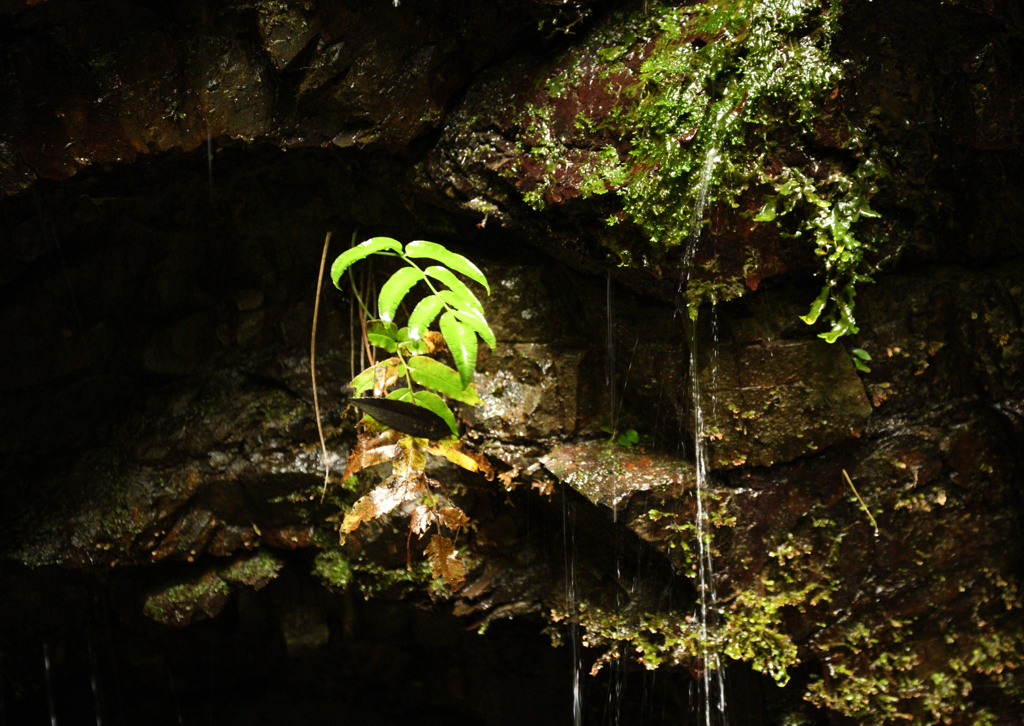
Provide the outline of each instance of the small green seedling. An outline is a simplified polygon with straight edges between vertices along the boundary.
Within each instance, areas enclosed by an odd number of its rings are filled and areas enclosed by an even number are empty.
[[[636,430],[628,429],[621,433],[614,431],[609,426],[602,426],[601,430],[611,435],[612,440],[616,441],[619,445],[625,448],[630,448],[640,442],[640,436]]]

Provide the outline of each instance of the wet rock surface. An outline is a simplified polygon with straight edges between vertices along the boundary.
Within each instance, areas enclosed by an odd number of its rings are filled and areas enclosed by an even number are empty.
[[[548,723],[570,718],[570,651],[547,643],[582,636],[584,668],[605,666],[587,685],[586,722],[697,722],[686,690],[699,674],[692,389],[683,254],[646,258],[644,235],[628,221],[605,223],[622,210],[599,167],[608,147],[627,158],[631,136],[613,121],[632,101],[627,89],[663,33],[639,3],[183,3],[171,5],[0,2],[4,67],[0,86],[0,482],[0,684],[9,716],[46,720],[45,644],[63,723],[95,712],[88,672],[146,696],[99,699],[107,722],[241,723],[348,718],[374,723]],[[845,5],[835,46],[850,68],[814,137],[788,138],[775,160],[825,177],[853,162],[836,125],[843,114],[870,140],[888,172],[875,197],[888,260],[855,297],[858,332],[829,345],[800,319],[821,285],[811,248],[750,219],[763,201],[754,187],[706,212],[692,284],[732,301],[697,307],[696,338],[712,468],[707,497],[719,596],[714,645],[730,658],[730,723],[1020,723],[1024,629],[1021,613],[1024,404],[1019,10],[1011,3],[901,3]],[[333,256],[352,240],[379,234],[444,241],[481,264],[493,286],[484,304],[499,346],[481,352],[476,385],[484,404],[457,410],[464,436],[496,466],[494,483],[438,461],[429,467],[475,524],[458,538],[472,566],[457,593],[434,585],[404,508],[339,543],[337,521],[380,471],[344,488],[337,479],[356,432],[340,390],[360,366],[358,310],[348,290],[324,289],[316,370],[333,482],[326,498],[309,374],[309,339],[321,243],[330,229]],[[636,434],[619,445],[601,427]],[[383,263],[356,284],[389,274]]]

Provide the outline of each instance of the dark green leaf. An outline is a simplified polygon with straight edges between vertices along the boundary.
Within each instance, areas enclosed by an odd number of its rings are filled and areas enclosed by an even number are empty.
[[[434,440],[439,440],[449,435],[450,424],[446,418],[433,410],[433,400],[428,406],[415,398],[424,392],[414,394],[415,402],[400,400],[391,396],[387,398],[363,398],[351,399],[351,402],[379,422],[395,430],[412,436]],[[401,389],[407,393],[409,389]]]
[[[421,340],[444,306],[444,300],[437,295],[429,295],[419,301],[409,318],[408,324],[410,331],[410,336]]]
[[[365,241],[360,244],[347,250],[337,257],[331,268],[331,277],[336,287],[341,288],[340,279],[348,267],[372,254],[385,251],[401,252],[402,246],[398,241],[387,237],[377,237]]]
[[[453,313],[447,312],[441,316],[440,325],[441,332],[448,347],[455,361],[463,386],[468,386],[474,375],[477,355],[477,339],[475,331],[458,320]]]
[[[426,241],[418,240],[410,243],[406,246],[405,253],[408,257],[417,258],[429,258],[437,261],[481,284],[490,293],[489,286],[485,276],[477,266],[461,255],[451,252],[439,244]]]
[[[453,413],[444,401],[435,393],[428,391],[418,391],[413,394],[414,401],[420,406],[427,409],[441,417],[449,427],[450,433],[456,435],[458,434],[457,423]],[[437,436],[434,441],[445,437]]]
[[[415,267],[406,267],[400,269],[393,274],[381,289],[378,302],[379,314],[383,320],[390,321],[394,319],[394,315],[401,301],[413,286],[423,278],[423,273]]]
[[[407,363],[412,379],[418,383],[453,399],[472,405],[480,404],[480,399],[472,388],[464,386],[459,373],[435,359],[421,356],[416,356],[409,359]]]
[[[425,271],[426,275],[435,278],[449,287],[451,294],[444,299],[456,308],[478,314],[482,319],[484,316],[483,307],[471,290],[457,277],[448,269],[438,266],[430,266]]]

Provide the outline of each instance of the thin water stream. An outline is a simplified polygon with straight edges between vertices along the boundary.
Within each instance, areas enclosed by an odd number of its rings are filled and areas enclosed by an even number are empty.
[[[696,532],[698,551],[698,574],[700,645],[700,657],[702,662],[701,703],[705,725],[726,724],[726,701],[723,664],[717,651],[710,647],[711,635],[716,624],[717,604],[714,565],[711,550],[711,531],[707,509],[705,505],[710,471],[708,449],[708,414],[714,411],[713,398],[703,387],[701,382],[696,308],[687,311],[687,325],[691,392],[693,411],[695,472],[696,476]],[[684,257],[687,275],[684,285],[688,284],[695,259],[703,215],[708,199],[711,179],[720,154],[716,144],[711,144],[700,171],[694,206],[691,212],[689,233]],[[713,390],[716,352],[713,344],[709,357],[709,388]],[[715,328],[716,312],[712,303],[712,328]]]

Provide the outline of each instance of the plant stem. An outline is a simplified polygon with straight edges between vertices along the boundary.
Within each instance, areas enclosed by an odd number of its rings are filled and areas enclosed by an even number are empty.
[[[845,469],[843,469],[842,472],[843,476],[853,491],[856,497],[870,521],[874,529],[875,537],[879,537],[879,530],[875,520],[864,501],[859,494]]]
[[[329,468],[328,455],[322,427],[318,402],[318,395],[315,372],[315,341],[321,289],[331,232],[328,231],[325,239],[319,272],[312,327],[310,364],[314,406],[325,469],[324,485],[321,497],[321,504],[324,499],[329,481]]]

